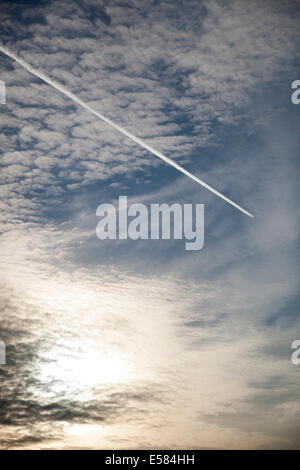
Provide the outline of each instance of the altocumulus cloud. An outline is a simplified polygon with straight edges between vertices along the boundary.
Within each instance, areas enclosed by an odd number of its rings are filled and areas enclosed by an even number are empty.
[[[254,210],[256,218],[250,223],[200,188],[196,188],[152,156],[89,115],[1,55],[1,79],[7,83],[7,104],[1,107],[1,298],[2,302],[0,338],[7,343],[7,366],[1,368],[1,395],[0,428],[2,447],[109,448],[163,447],[176,448],[295,448],[299,447],[299,369],[290,363],[290,346],[300,328],[296,254],[299,227],[297,193],[298,110],[290,104],[290,82],[296,78],[296,52],[299,47],[299,12],[295,2],[205,1],[156,2],[128,1],[76,1],[31,3],[1,2],[1,43],[72,90],[91,105],[242,204]],[[206,204],[206,243],[202,253],[189,255],[172,242],[154,244],[122,242],[102,246],[95,236],[97,204],[115,200],[123,191],[135,202],[198,202]]]

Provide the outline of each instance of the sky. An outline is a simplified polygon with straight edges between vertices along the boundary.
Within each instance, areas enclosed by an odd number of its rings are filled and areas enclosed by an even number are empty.
[[[0,104],[0,227],[0,340],[6,344],[6,364],[0,366],[0,448],[9,449],[300,449],[300,366],[291,363],[292,342],[300,339],[299,294],[299,107],[291,102],[291,83],[299,78],[300,0],[230,1],[203,0],[132,0],[0,1],[0,43],[102,113],[254,214],[253,220],[90,114],[0,52],[0,78],[6,85],[6,104]],[[184,240],[99,240],[96,235],[97,208],[100,203],[116,203],[120,195],[127,195],[129,203],[205,204],[205,241],[202,251],[185,251]]]

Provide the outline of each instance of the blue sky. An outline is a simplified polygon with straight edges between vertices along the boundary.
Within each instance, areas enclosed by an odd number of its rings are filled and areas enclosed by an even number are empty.
[[[0,54],[0,79],[6,82],[6,104],[1,106],[1,293],[2,303],[0,338],[6,342],[8,363],[0,369],[3,405],[0,411],[0,431],[3,447],[118,448],[299,448],[299,367],[291,364],[291,342],[299,338],[298,251],[299,107],[291,103],[291,82],[299,78],[299,2],[197,1],[69,1],[60,2],[2,1],[0,43],[59,82],[89,104],[256,215],[252,220],[101,122],[5,56]],[[205,247],[199,252],[184,251],[184,241],[99,241],[96,236],[96,208],[100,203],[116,201],[123,193],[133,202],[199,203],[205,205]],[[91,364],[95,381],[83,372],[83,380],[75,370],[85,371],[87,363]]]

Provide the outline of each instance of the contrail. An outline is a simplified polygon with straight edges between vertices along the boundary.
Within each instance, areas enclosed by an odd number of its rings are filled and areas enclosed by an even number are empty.
[[[50,85],[93,114],[126,136],[133,141],[149,151],[190,178],[221,198],[242,212],[250,217],[254,217],[252,214],[215,189],[182,167],[174,161],[152,147],[139,138],[129,132],[125,129],[101,114],[64,87],[60,84],[46,76],[44,73],[34,68],[5,47],[0,44],[0,51],[11,58],[31,73]]]

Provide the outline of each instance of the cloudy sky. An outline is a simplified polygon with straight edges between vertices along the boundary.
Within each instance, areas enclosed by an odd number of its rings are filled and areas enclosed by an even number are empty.
[[[291,363],[292,341],[300,339],[298,250],[299,246],[299,107],[291,102],[291,83],[299,77],[300,0],[230,1],[204,0],[81,0],[51,1],[0,0],[0,43],[65,87],[100,112],[139,137],[253,213],[251,219],[96,118],[0,52],[0,79],[6,83],[6,104],[0,104],[1,148],[0,339],[6,343],[7,364],[0,366],[0,448],[52,448],[123,449],[150,448],[263,449],[300,447],[300,367]],[[100,203],[114,203],[120,195],[127,195],[130,202],[205,204],[205,245],[201,251],[185,251],[183,240],[99,240],[96,236],[96,209]]]

